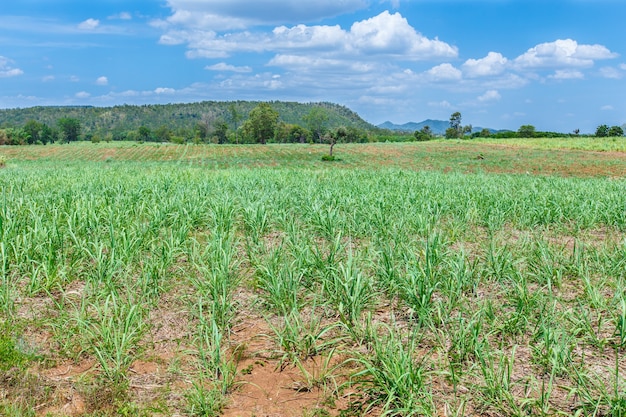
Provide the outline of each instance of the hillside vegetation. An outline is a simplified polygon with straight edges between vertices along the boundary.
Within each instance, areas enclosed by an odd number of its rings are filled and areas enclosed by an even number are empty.
[[[75,106],[50,106],[0,110],[0,127],[8,128],[21,126],[32,120],[55,127],[61,118],[74,118],[80,121],[83,133],[101,134],[112,131],[126,131],[135,130],[143,126],[153,130],[165,125],[175,131],[188,129],[192,130],[197,123],[210,123],[220,121],[234,124],[233,109],[239,122],[247,119],[250,113],[260,102],[246,101],[202,101],[204,102],[157,105],[125,105],[109,107]],[[279,120],[285,123],[292,124],[306,125],[306,117],[315,107],[324,109],[328,117],[326,122],[329,128],[340,126],[353,127],[368,130],[376,128],[347,107],[331,103],[304,103],[275,101],[270,103],[273,109],[279,113]]]

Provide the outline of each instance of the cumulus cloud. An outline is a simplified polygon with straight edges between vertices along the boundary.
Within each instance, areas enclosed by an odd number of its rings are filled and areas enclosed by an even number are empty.
[[[83,30],[93,30],[97,28],[100,24],[100,21],[96,19],[90,18],[78,24],[78,29]]]
[[[97,77],[96,83],[97,85],[104,86],[108,85],[108,79],[106,76],[102,76],[98,78]]]
[[[427,71],[426,74],[429,80],[437,82],[456,81],[461,80],[462,76],[462,72],[458,69],[448,63],[444,63],[436,66]]]
[[[519,68],[523,69],[528,68],[532,69],[566,67],[588,67],[592,66],[596,60],[602,60],[614,58],[618,56],[603,45],[596,44],[592,45],[579,44],[576,40],[569,39],[553,41],[537,45],[515,59],[514,64]]]
[[[13,61],[3,56],[0,56],[0,78],[7,78],[22,75],[23,71],[18,68],[12,68]]]
[[[55,80],[55,76],[53,75],[49,75],[42,77],[42,81],[45,82],[49,82]]]
[[[348,31],[337,25],[331,26],[321,25],[309,26],[301,24],[292,27],[278,26],[270,33],[237,32],[222,34],[212,31],[202,31],[185,29],[168,31],[160,37],[160,43],[168,45],[187,44],[189,49],[187,56],[191,58],[215,58],[226,57],[238,52],[270,52],[283,53],[288,52],[299,55],[313,51],[326,58],[339,57],[370,57],[393,56],[405,60],[419,60],[456,57],[458,53],[457,48],[437,39],[430,39],[420,34],[399,13],[391,14],[386,11],[374,17],[353,24]]]
[[[501,99],[501,96],[497,90],[488,90],[482,95],[477,98],[479,102],[488,102],[497,101]]]
[[[349,35],[351,39],[350,46],[356,48],[365,53],[403,54],[408,57],[415,59],[425,59],[435,57],[457,57],[457,49],[437,39],[428,39],[416,31],[400,13],[391,14],[386,11],[379,15],[363,21],[354,23],[351,28]]]
[[[462,66],[464,74],[470,77],[481,77],[498,75],[504,72],[507,66],[508,60],[502,54],[490,51],[486,57],[479,59],[468,59]]]
[[[76,93],[75,96],[76,98],[83,99],[89,98],[91,95],[90,93],[83,91]]]
[[[206,66],[205,69],[213,71],[221,71],[241,73],[248,73],[252,71],[252,68],[248,66],[242,66],[238,67],[222,62],[220,63],[209,66]]]
[[[609,111],[614,110],[614,107],[611,105],[605,105],[601,107],[601,110],[605,111]]]

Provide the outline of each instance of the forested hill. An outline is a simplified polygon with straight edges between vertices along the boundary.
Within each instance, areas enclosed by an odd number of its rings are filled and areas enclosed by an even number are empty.
[[[52,126],[56,125],[60,118],[73,118],[79,120],[83,133],[102,133],[112,131],[130,131],[144,126],[150,129],[156,129],[164,125],[173,131],[193,129],[198,123],[212,124],[219,121],[230,124],[245,121],[251,110],[257,106],[260,102],[244,101],[221,102],[211,101],[205,101],[196,103],[155,105],[123,105],[111,107],[71,106],[49,106],[0,110],[0,128],[19,127],[32,120]],[[326,124],[329,128],[343,126],[371,130],[376,128],[347,107],[331,103],[304,103],[275,101],[270,103],[273,109],[279,113],[279,120],[289,124],[307,125],[307,117],[313,109],[323,108],[327,117]]]

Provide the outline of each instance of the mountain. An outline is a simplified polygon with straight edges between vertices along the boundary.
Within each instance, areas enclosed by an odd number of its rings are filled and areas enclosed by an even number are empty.
[[[418,123],[414,122],[410,122],[400,125],[387,121],[377,126],[378,127],[384,129],[400,131],[413,132],[421,129],[425,126],[429,126],[431,130],[436,134],[445,134],[445,130],[450,127],[449,121],[427,119],[423,121]]]
[[[450,127],[449,121],[428,119],[418,123],[414,122],[410,122],[400,125],[387,121],[377,126],[378,128],[406,132],[413,132],[417,130],[421,130],[424,126],[429,126],[432,132],[437,135],[445,135],[445,131]],[[483,127],[472,126],[472,132],[479,132],[483,130]],[[496,129],[488,128],[491,133],[496,133],[500,131]]]

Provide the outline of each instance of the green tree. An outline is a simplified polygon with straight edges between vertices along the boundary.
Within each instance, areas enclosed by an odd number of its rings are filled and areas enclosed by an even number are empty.
[[[345,142],[348,135],[348,130],[342,126],[324,135],[325,140],[329,143],[330,146],[329,151],[329,155],[330,159],[333,159],[333,149],[337,142]]]
[[[479,134],[479,137],[486,138],[492,135],[489,129],[485,128],[483,128]]]
[[[518,133],[518,137],[523,138],[530,138],[534,137],[536,133],[536,128],[532,125],[522,125],[518,130],[517,135]]]
[[[59,128],[61,133],[61,137],[63,141],[68,142],[78,141],[80,135],[81,129],[81,125],[79,120],[74,118],[64,117],[58,120],[57,124]]]
[[[40,133],[40,139],[42,143],[42,144],[53,143],[58,140],[58,138],[59,134],[57,130],[51,127],[44,123],[42,126]]]
[[[619,137],[624,136],[624,130],[619,126],[612,126],[609,128],[608,135],[608,136],[613,137]]]
[[[316,142],[321,142],[323,136],[327,129],[326,125],[329,118],[328,111],[322,107],[316,106],[310,110],[308,114],[303,117],[304,122],[307,124],[308,129],[312,132],[313,136],[313,140]]]
[[[446,139],[451,139],[458,138],[459,136],[459,131],[452,127],[450,127],[446,129],[445,134]]]
[[[449,139],[456,138],[462,138],[466,132],[471,132],[472,128],[470,125],[463,127],[462,124],[462,116],[460,112],[454,112],[450,117],[449,121],[450,127],[446,130],[445,137]]]
[[[169,127],[165,125],[161,125],[161,126],[157,128],[154,132],[154,136],[157,142],[170,142],[172,137],[172,132]]]
[[[199,141],[204,142],[208,136],[208,126],[205,124],[207,123],[199,122],[194,126],[194,137],[198,139]]]
[[[27,133],[28,137],[27,140],[28,144],[35,144],[39,142],[43,144],[42,139],[43,124],[31,119],[31,120],[27,121],[23,128],[23,130]]]
[[[428,141],[432,139],[433,135],[432,131],[430,127],[431,126],[425,126],[421,128],[421,129],[414,132],[414,136],[417,141]]]
[[[29,136],[27,132],[22,128],[9,128],[5,130],[6,140],[6,144],[11,145],[27,145]]]
[[[268,139],[272,139],[274,136],[278,121],[279,116],[278,112],[273,109],[269,103],[260,103],[251,111],[248,119],[246,122],[247,126],[247,130],[255,143],[266,144]]]
[[[225,121],[221,120],[218,120],[214,125],[213,137],[216,138],[217,143],[219,144],[223,144],[227,142],[228,125]]]
[[[460,112],[454,112],[450,117],[449,122],[450,124],[450,128],[452,128],[456,130],[456,131],[460,131],[461,129],[462,116]]]
[[[595,134],[596,137],[604,137],[608,136],[609,132],[609,127],[605,124],[604,124],[597,127]]]
[[[151,129],[146,126],[142,125],[137,130],[137,140],[142,142],[151,141],[152,137],[152,134]]]

